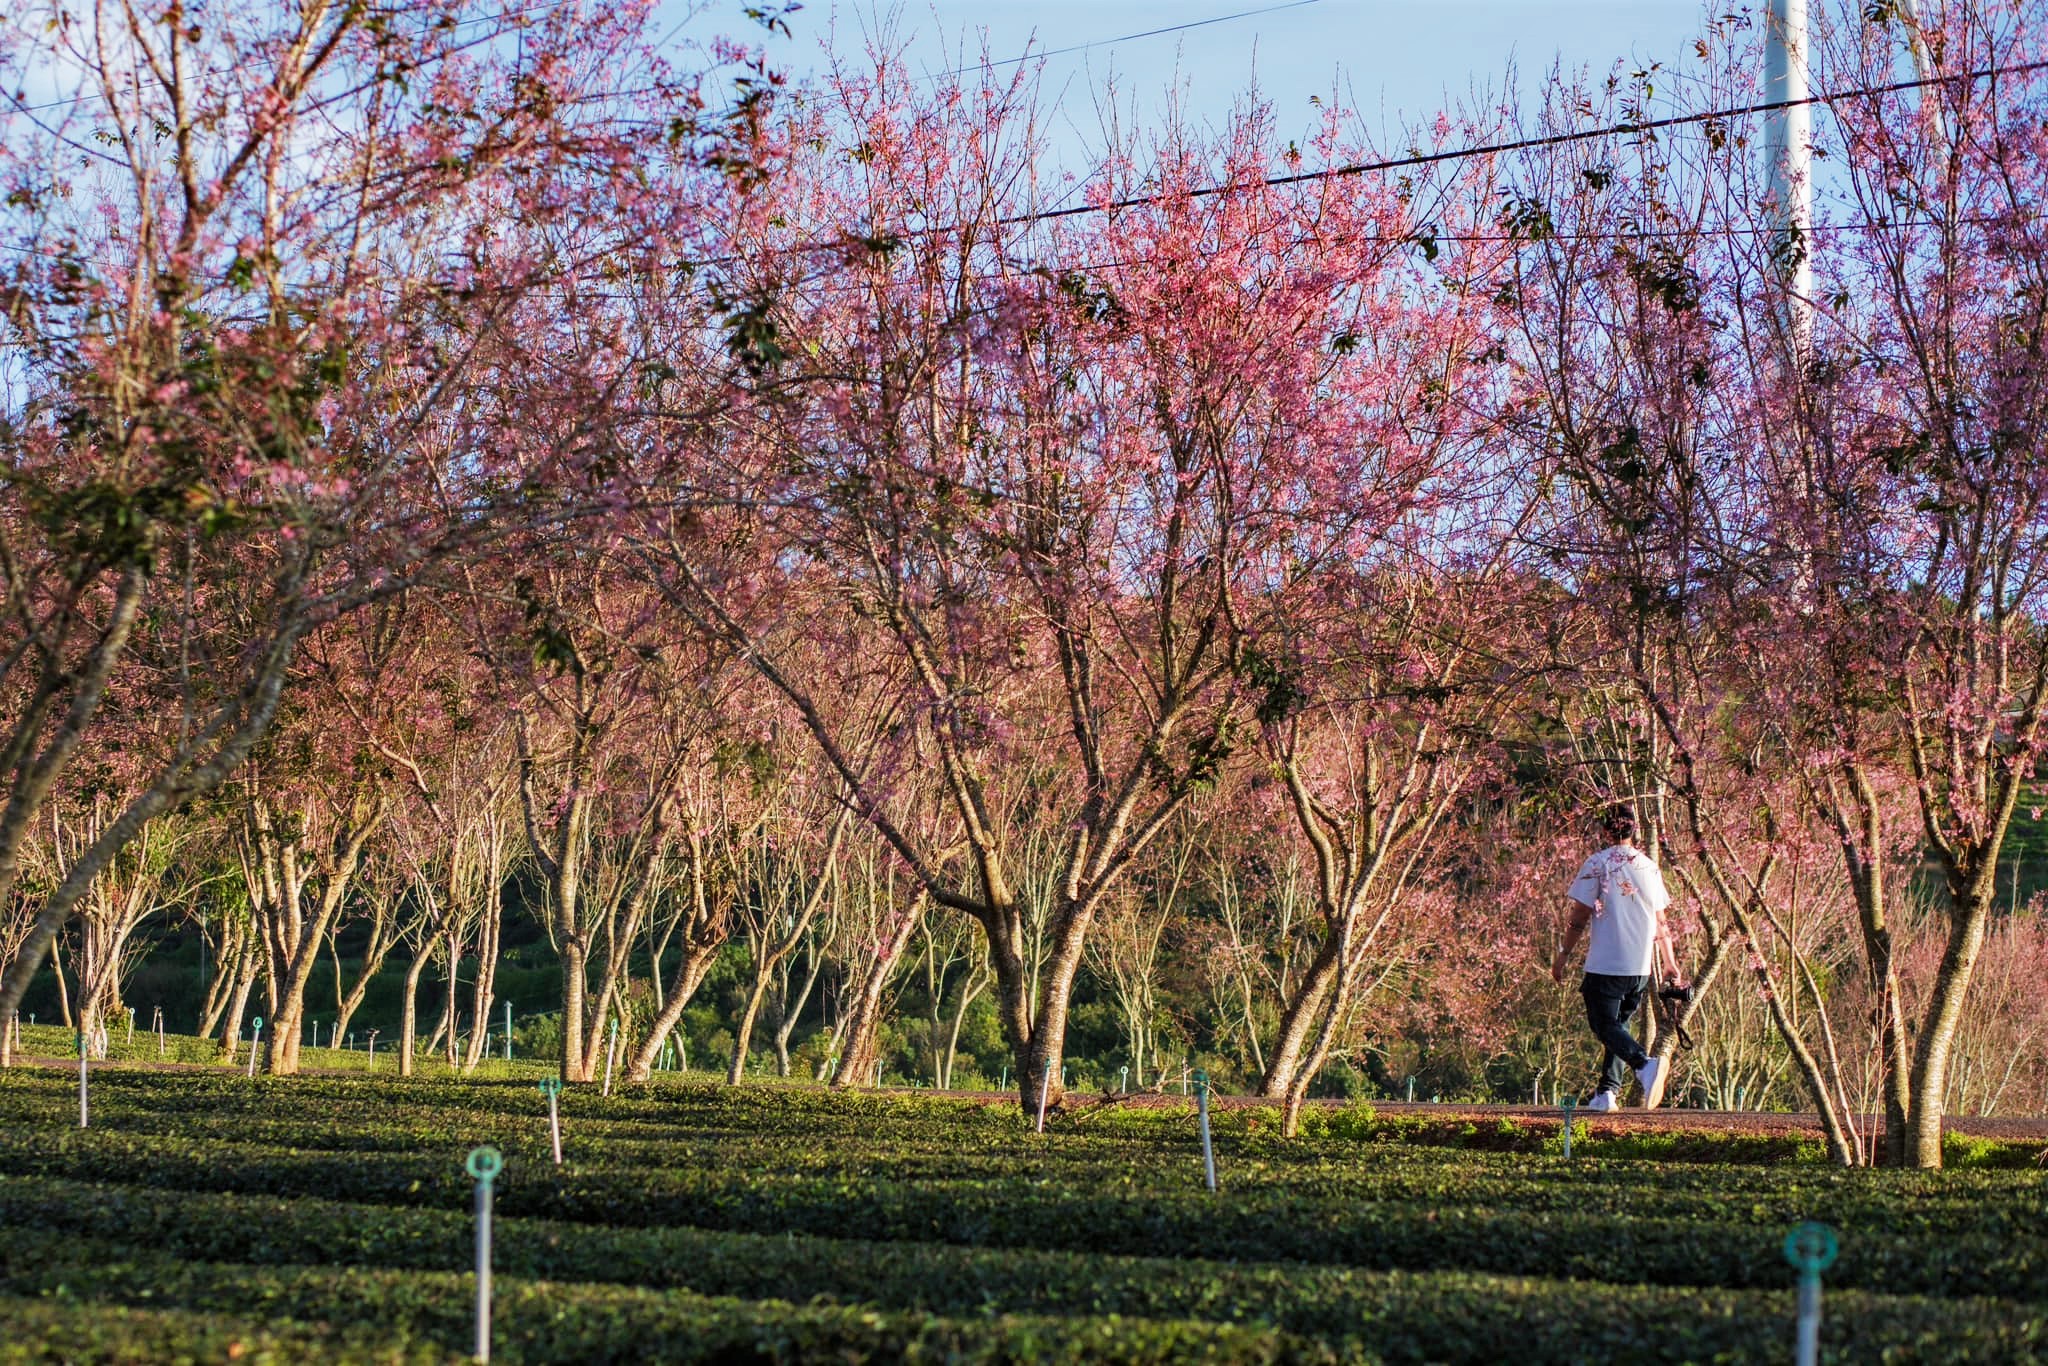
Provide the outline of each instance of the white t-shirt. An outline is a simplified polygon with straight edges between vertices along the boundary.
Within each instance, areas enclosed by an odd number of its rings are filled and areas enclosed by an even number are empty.
[[[1584,972],[1619,976],[1649,976],[1653,973],[1658,916],[1671,902],[1655,862],[1639,849],[1616,845],[1589,857],[1567,892],[1572,899],[1593,908]]]

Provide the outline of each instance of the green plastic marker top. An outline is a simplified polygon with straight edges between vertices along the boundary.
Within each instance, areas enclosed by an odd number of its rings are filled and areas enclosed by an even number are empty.
[[[473,1178],[488,1186],[503,1169],[503,1157],[499,1150],[489,1144],[473,1149],[468,1155],[465,1163],[466,1169]]]
[[[561,1089],[561,1081],[557,1078],[551,1077],[542,1080],[538,1085],[538,1090],[544,1095],[551,1095],[558,1094]]]
[[[252,1030],[257,1031],[261,1029],[263,1022],[260,1016],[256,1017],[252,1017]]]
[[[1194,1082],[1206,1094],[1208,1088],[1209,1078],[1205,1070],[1196,1068],[1191,1075]]]
[[[1799,1225],[1789,1232],[1784,1243],[1784,1252],[1788,1262],[1805,1276],[1816,1276],[1835,1262],[1839,1253],[1839,1243],[1835,1230],[1823,1223],[1808,1221]]]

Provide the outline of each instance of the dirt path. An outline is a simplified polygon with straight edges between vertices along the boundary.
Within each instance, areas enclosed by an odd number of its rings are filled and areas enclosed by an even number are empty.
[[[1577,1117],[1602,1128],[1655,1132],[1693,1131],[1822,1137],[1817,1115],[1800,1112],[1716,1111],[1662,1107],[1656,1110],[1628,1109],[1597,1115],[1578,1110]],[[1504,1119],[1559,1121],[1564,1111],[1554,1106],[1371,1101],[1372,1110],[1378,1115],[1419,1117],[1453,1121],[1492,1122]],[[2048,1118],[1995,1118],[1955,1116],[1945,1121],[1945,1131],[1963,1136],[2021,1142],[2048,1142]],[[1186,1106],[1188,1099],[1177,1093],[1145,1093],[1117,1099],[1119,1104],[1144,1107]],[[901,1091],[1000,1104],[1015,1103],[1014,1094],[964,1091]],[[1217,1096],[1211,1101],[1219,1110],[1277,1105],[1259,1096]],[[1076,1104],[1093,1104],[1102,1099],[1098,1094],[1069,1092]],[[1882,1126],[1878,1116],[1866,1116],[1860,1126],[1868,1133]],[[1344,1102],[1313,1101],[1309,1104],[1339,1105]]]

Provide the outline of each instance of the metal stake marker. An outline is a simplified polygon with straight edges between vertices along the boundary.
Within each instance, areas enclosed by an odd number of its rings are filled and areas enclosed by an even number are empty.
[[[1127,1065],[1120,1068],[1119,1094],[1128,1094],[1128,1083],[1129,1068]]]
[[[1041,1094],[1039,1100],[1035,1130],[1039,1134],[1043,1133],[1049,1093],[1050,1074],[1049,1069],[1042,1072]]]
[[[610,1025],[604,1080],[602,1094],[608,1098],[611,1090],[613,1071],[618,1044],[618,1018],[613,1016]]]
[[[513,1036],[512,1017],[512,1004],[508,999],[504,1005],[505,1015],[504,1057],[508,1064],[512,1059]]]
[[[87,1039],[82,1029],[78,1034],[79,1080],[79,1126],[82,1130],[88,1126],[88,1080]]]
[[[248,1062],[248,1078],[253,1079],[255,1072],[257,1055],[260,1050],[260,1033],[263,1021],[260,1016],[252,1018],[252,1036]]]
[[[374,1073],[375,1040],[379,1031],[375,1029],[370,1029],[367,1036],[368,1050],[368,1070]]]
[[[1002,1065],[998,1089],[1000,1091],[1007,1091],[1007,1063]]]
[[[1821,1302],[1820,1272],[1833,1264],[1839,1254],[1839,1242],[1833,1229],[1825,1224],[1809,1221],[1796,1226],[1786,1237],[1783,1250],[1788,1261],[1799,1273],[1796,1366],[1817,1366]]]
[[[548,1102],[553,1161],[558,1166],[562,1164],[561,1140],[558,1105],[558,1099],[561,1089],[560,1078],[549,1077],[539,1082],[539,1089],[546,1097]]]
[[[503,1166],[502,1154],[494,1147],[486,1145],[472,1150],[466,1161],[466,1170],[476,1181],[476,1281],[475,1360],[486,1363],[490,1360],[490,1348],[492,1245],[492,1185]]]
[[[1217,1189],[1217,1183],[1209,1114],[1209,1078],[1205,1070],[1197,1069],[1192,1074],[1196,1089],[1198,1116],[1202,1148],[1206,1188],[1213,1194]]]
[[[135,1017],[132,1007],[128,1012],[126,1032],[126,1045],[132,1049]]]
[[[1566,1159],[1571,1158],[1573,1137],[1573,1112],[1576,1105],[1576,1097],[1568,1095],[1563,1100],[1564,1119],[1563,1142],[1563,1154]]]
[[[156,1007],[154,1011],[154,1026],[157,1037],[158,1050],[160,1059],[164,1056],[165,1050],[164,1025],[161,1007]]]
[[[1407,1101],[1412,1104],[1414,1101],[1414,1092],[1415,1080],[1413,1076],[1407,1077]]]

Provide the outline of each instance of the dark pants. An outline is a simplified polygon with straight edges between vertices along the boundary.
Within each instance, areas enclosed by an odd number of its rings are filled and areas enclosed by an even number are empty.
[[[1628,1031],[1627,1022],[1639,1007],[1650,980],[1647,976],[1619,976],[1588,972],[1583,975],[1582,988],[1590,1027],[1606,1048],[1599,1089],[1619,1094],[1624,1091],[1633,1071],[1642,1067],[1647,1060],[1647,1053]]]

